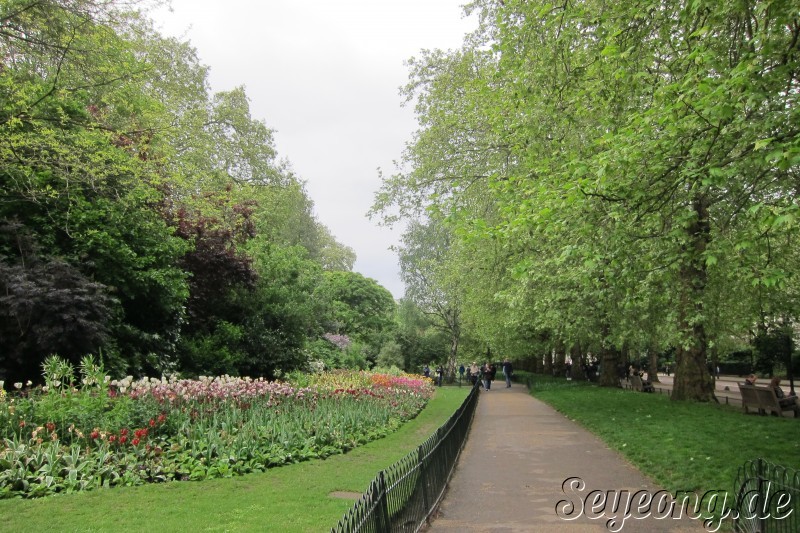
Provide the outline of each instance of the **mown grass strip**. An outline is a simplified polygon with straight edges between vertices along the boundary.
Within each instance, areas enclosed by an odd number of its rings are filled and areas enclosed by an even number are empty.
[[[467,395],[469,387],[439,387],[434,397],[420,414],[391,435],[355,449],[343,455],[284,466],[264,473],[225,479],[118,488],[32,500],[0,500],[0,531],[106,532],[124,530],[145,531],[245,531],[314,532],[329,531],[352,505],[354,501],[331,496],[335,491],[362,493],[379,470],[386,468],[417,447],[451,416]]]
[[[738,468],[746,461],[760,457],[774,463],[796,468],[800,465],[800,420],[743,414],[740,408],[725,405],[671,401],[667,395],[639,393],[627,390],[611,389],[546,377],[534,376],[533,395],[594,433],[613,449],[617,450],[641,471],[670,492],[693,491],[702,494],[710,490],[732,491]]]

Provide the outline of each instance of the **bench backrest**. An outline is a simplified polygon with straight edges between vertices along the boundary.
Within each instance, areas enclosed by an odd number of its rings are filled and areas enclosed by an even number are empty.
[[[776,394],[775,390],[771,387],[742,384],[740,382],[739,387],[742,397],[743,407],[752,406],[769,412],[773,412],[780,415],[783,410],[789,410],[793,407],[781,406]]]
[[[781,407],[780,405],[774,389],[770,387],[757,387],[755,388],[759,398],[762,408],[781,414]]]
[[[739,383],[739,388],[742,399],[744,405],[751,405],[757,407],[760,405],[759,398],[757,391],[757,387],[753,385]]]

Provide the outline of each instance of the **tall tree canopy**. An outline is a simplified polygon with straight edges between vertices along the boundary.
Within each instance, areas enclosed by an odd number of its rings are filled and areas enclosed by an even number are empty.
[[[412,64],[410,87],[416,91],[420,129],[406,153],[407,170],[386,180],[376,200],[376,211],[388,213],[395,204],[403,215],[413,209],[443,212],[455,235],[478,253],[485,267],[514,283],[493,282],[487,311],[499,301],[506,305],[518,335],[550,339],[552,347],[577,345],[603,357],[605,371],[612,372],[621,351],[676,348],[675,399],[711,400],[713,389],[707,365],[711,350],[732,335],[744,336],[757,324],[778,315],[792,321],[797,315],[797,268],[793,262],[797,227],[797,177],[800,154],[798,91],[800,20],[795,1],[749,1],[729,3],[699,1],[613,3],[585,0],[555,4],[540,1],[478,0],[466,8],[479,14],[480,27],[457,52],[429,54]],[[482,203],[468,201],[477,186],[486,197]],[[483,304],[472,300],[469,315],[477,316]]]
[[[271,128],[251,116],[248,98],[243,88],[212,94],[204,67],[190,44],[158,35],[145,10],[160,3],[113,0],[1,0],[0,5],[0,339],[0,379],[9,383],[37,377],[40,361],[54,352],[75,362],[86,353],[102,354],[106,368],[120,374],[170,371],[247,373],[270,376],[303,366],[309,357],[303,348],[323,330],[312,295],[322,280],[321,270],[350,271],[356,255],[316,219],[303,182],[286,163],[278,161]]]

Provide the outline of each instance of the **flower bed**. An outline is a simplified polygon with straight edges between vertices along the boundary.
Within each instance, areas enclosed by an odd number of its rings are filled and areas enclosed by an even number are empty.
[[[194,480],[239,475],[283,464],[342,453],[358,445],[382,437],[419,412],[433,393],[432,382],[420,376],[392,376],[362,372],[338,372],[312,376],[304,388],[287,383],[226,376],[193,380],[172,378],[111,381],[84,377],[81,389],[72,387],[66,371],[56,378],[51,375],[46,386],[0,397],[0,497],[32,497],[97,488],[177,480]]]

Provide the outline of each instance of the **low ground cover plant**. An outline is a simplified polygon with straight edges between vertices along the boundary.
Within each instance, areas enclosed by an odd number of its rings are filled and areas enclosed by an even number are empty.
[[[420,376],[404,375],[394,376],[364,372],[337,372],[306,377],[302,386],[288,382],[225,376],[182,379],[174,377],[110,380],[90,357],[83,360],[77,382],[70,364],[51,357],[44,363],[45,386],[33,388],[19,383],[14,385],[18,392],[0,397],[0,498],[31,497],[123,485],[227,477],[259,471],[278,465],[338,454],[392,432],[405,421],[417,415],[434,392],[431,381]]]

